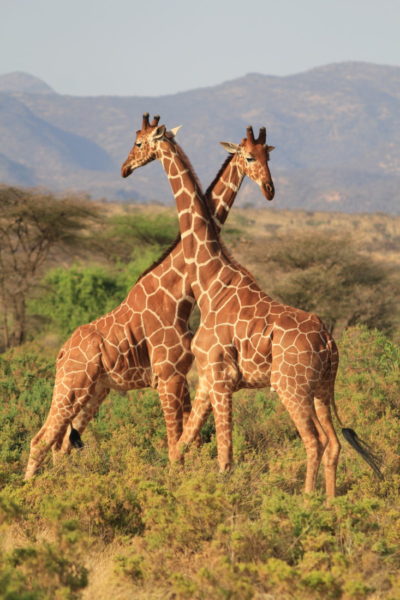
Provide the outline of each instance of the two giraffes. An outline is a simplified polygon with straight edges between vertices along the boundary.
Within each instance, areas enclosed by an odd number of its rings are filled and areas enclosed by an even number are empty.
[[[272,146],[266,145],[266,130],[262,127],[256,139],[251,126],[240,144],[223,143],[229,155],[204,195],[189,160],[174,138],[178,128],[169,131],[156,117],[150,122],[146,112],[132,148],[122,167],[122,176],[127,177],[136,169],[154,160],[160,160],[171,186],[177,204],[180,234],[166,253],[141,275],[123,302],[111,312],[76,330],[61,349],[57,358],[56,377],[51,407],[45,423],[32,442],[25,478],[33,477],[51,447],[55,461],[59,454],[69,452],[72,446],[81,444],[80,436],[111,389],[128,390],[149,387],[157,388],[166,423],[170,461],[180,460],[189,444],[195,439],[210,411],[214,413],[220,471],[230,469],[232,462],[232,395],[237,389],[270,387],[276,392],[289,413],[305,445],[307,460],[305,492],[314,491],[319,464],[323,460],[327,495],[333,497],[336,492],[336,475],[340,446],[332,421],[331,405],[337,417],[334,401],[334,385],[338,364],[338,351],[332,336],[317,316],[274,301],[260,289],[251,274],[231,257],[218,236],[245,176],[258,183],[265,198],[273,200],[274,188],[268,164]],[[351,429],[342,429],[345,436],[376,472],[380,474],[375,458]],[[192,408],[186,378],[195,357],[200,381]],[[194,337],[187,324],[195,301],[200,309],[201,323]]]

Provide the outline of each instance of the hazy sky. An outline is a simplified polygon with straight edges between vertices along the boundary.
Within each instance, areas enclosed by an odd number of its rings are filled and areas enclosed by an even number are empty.
[[[293,74],[320,65],[348,60],[367,61],[381,64],[400,65],[400,0],[120,0],[0,0],[0,74],[16,71],[25,71],[42,79],[60,93],[79,95],[162,95],[216,84],[253,72],[275,75]]]

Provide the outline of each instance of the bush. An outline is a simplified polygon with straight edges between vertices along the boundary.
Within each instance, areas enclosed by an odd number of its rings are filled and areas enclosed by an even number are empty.
[[[50,320],[52,327],[57,329],[65,337],[72,333],[77,326],[90,322],[116,306],[123,300],[125,293],[124,285],[117,282],[116,277],[109,274],[103,269],[99,267],[80,267],[76,265],[68,269],[56,268],[47,273],[42,284],[48,289],[39,297],[29,303],[30,312],[46,320]]]
[[[0,480],[3,484],[19,474],[22,470],[26,459],[30,439],[39,429],[45,419],[50,404],[54,379],[54,366],[52,362],[34,353],[23,354],[9,351],[10,353],[0,356],[0,396],[2,400],[0,407],[0,457],[1,461],[0,474]]]
[[[392,269],[358,252],[347,238],[333,237],[315,232],[294,235],[286,239],[273,240],[269,248],[265,261],[272,262],[278,266],[279,275],[273,288],[269,287],[272,297],[278,297],[285,303],[318,314],[330,329],[339,335],[348,327],[358,324],[364,324],[371,328],[378,328],[388,334],[393,331],[398,319],[397,299],[400,289],[399,280]]]
[[[179,231],[177,216],[171,216],[167,214],[158,214],[150,216],[138,213],[133,214],[119,215],[111,218],[106,229],[100,237],[99,242],[108,258],[112,256],[115,262],[122,260],[124,263],[140,258],[143,252],[149,249],[154,250],[158,255],[168,247],[178,235]]]
[[[141,274],[159,257],[159,249],[149,248],[144,249],[140,255],[126,264],[115,265],[113,272],[97,266],[86,267],[75,265],[67,269],[57,268],[50,270],[43,279],[40,293],[27,304],[31,316],[41,321],[41,326],[53,329],[67,337],[78,326],[92,321],[118,306],[124,299]]]
[[[79,541],[77,522],[54,519],[52,515],[48,522],[53,530],[53,541],[39,540],[34,533],[24,544],[19,543],[11,550],[0,550],[0,597],[9,600],[78,600],[81,596],[80,591],[88,585],[88,572],[82,563],[82,549],[77,542]],[[3,532],[16,523],[23,525],[29,517],[27,509],[18,504],[5,500],[3,495],[0,499],[0,521]]]
[[[346,426],[353,427],[383,459],[384,482],[376,479],[368,467],[344,441],[338,471],[339,498],[326,505],[321,472],[316,494],[304,497],[305,450],[288,415],[276,397],[263,390],[243,390],[234,395],[234,443],[235,467],[230,474],[219,475],[215,455],[215,433],[209,425],[207,443],[190,450],[183,466],[168,466],[163,418],[157,394],[151,390],[132,391],[125,395],[111,393],[84,435],[85,448],[71,454],[54,467],[47,463],[36,479],[24,485],[21,481],[30,438],[43,420],[51,396],[53,365],[39,356],[10,354],[0,362],[0,382],[3,398],[0,408],[0,439],[3,489],[0,494],[0,552],[0,596],[7,598],[80,598],[88,579],[87,593],[102,599],[112,595],[129,598],[175,598],[192,600],[277,598],[303,600],[397,598],[400,592],[399,475],[399,420],[398,395],[400,372],[400,349],[380,332],[357,326],[348,330],[340,343],[341,361],[337,385],[337,408]]]

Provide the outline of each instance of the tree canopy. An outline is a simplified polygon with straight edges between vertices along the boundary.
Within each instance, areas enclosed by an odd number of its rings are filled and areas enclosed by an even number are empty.
[[[56,198],[51,194],[14,188],[0,187],[0,305],[2,312],[3,344],[6,348],[20,343],[24,340],[26,332],[26,302],[32,290],[38,283],[44,267],[52,258],[65,256],[86,242],[88,223],[93,222],[98,216],[98,210],[83,198]]]

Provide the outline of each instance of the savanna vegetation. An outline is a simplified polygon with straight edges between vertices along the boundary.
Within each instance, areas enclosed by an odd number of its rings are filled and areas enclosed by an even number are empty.
[[[322,315],[337,338],[341,354],[336,400],[342,420],[369,442],[381,460],[385,479],[380,481],[344,441],[338,473],[339,496],[328,506],[325,502],[322,473],[318,493],[304,498],[305,455],[303,445],[279,400],[267,390],[242,391],[234,397],[234,437],[235,469],[224,477],[217,473],[215,436],[212,419],[203,427],[203,445],[188,452],[184,467],[169,467],[163,420],[156,393],[150,389],[110,395],[84,436],[85,446],[53,467],[49,461],[34,482],[22,483],[30,440],[43,422],[51,400],[56,352],[75,326],[98,316],[119,302],[141,272],[151,264],[177,234],[177,222],[172,208],[94,204],[83,198],[62,199],[3,188],[0,205],[0,347],[0,529],[0,597],[9,600],[69,599],[216,600],[400,599],[400,403],[400,327],[398,309],[400,246],[400,218],[381,215],[348,215],[234,208],[223,237],[237,259],[248,266],[264,289],[279,298]],[[194,370],[190,377],[193,389],[197,378]]]

